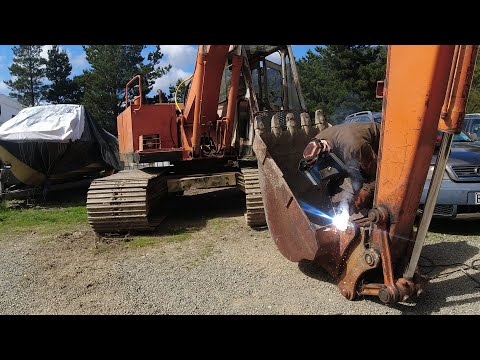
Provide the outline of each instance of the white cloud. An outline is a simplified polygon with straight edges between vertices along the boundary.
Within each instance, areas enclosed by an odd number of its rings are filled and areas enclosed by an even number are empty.
[[[10,90],[7,85],[3,82],[9,79],[4,79],[6,80],[0,80],[0,93],[5,95],[9,95],[10,91]],[[17,77],[16,76],[12,76],[11,75],[10,80],[15,81],[16,81]]]
[[[156,79],[155,83],[154,83],[152,91],[156,94],[158,88],[164,91],[168,96],[168,89],[171,84],[176,84],[178,78],[185,79],[192,75],[192,73],[187,72],[177,67],[172,67],[168,73],[160,78]]]
[[[87,53],[83,52],[81,54],[71,57],[71,60],[72,66],[82,67],[83,68],[87,66],[86,54]]]
[[[266,57],[266,59],[275,63],[280,64],[281,64],[281,60],[280,53],[277,51],[273,53]]]
[[[175,84],[179,78],[185,79],[192,75],[192,71],[187,71],[186,68],[189,69],[193,68],[196,60],[196,55],[197,51],[196,47],[189,45],[160,45],[161,51],[164,55],[164,56],[160,62],[159,66],[165,66],[169,64],[173,66],[167,74],[156,80],[153,86],[153,90],[154,94],[159,88],[167,94],[168,94],[168,89],[170,85]]]
[[[41,54],[40,54],[42,58],[48,59],[48,50],[51,50],[53,46],[54,45],[43,45],[42,48]]]
[[[81,74],[84,69],[88,66],[88,63],[86,59],[86,54],[83,50],[82,53],[78,55],[74,56],[69,56],[71,64],[72,64],[72,75],[74,75]]]
[[[0,93],[2,93],[6,95],[8,95],[9,91],[9,89],[5,83],[3,82],[5,81],[0,81]]]
[[[41,54],[40,54],[42,58],[48,59],[48,50],[51,50],[53,46],[54,45],[43,45],[42,48]],[[63,48],[65,47],[59,46],[59,50],[62,51],[66,51],[67,54],[70,59],[72,56],[71,51],[68,49]]]
[[[164,55],[162,60],[170,64],[175,67],[180,68],[191,66],[195,63],[197,50],[196,48],[190,45],[160,45],[161,51]]]

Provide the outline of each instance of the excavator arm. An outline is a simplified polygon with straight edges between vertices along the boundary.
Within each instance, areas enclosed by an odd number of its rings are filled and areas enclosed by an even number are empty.
[[[216,155],[234,156],[238,151],[232,145],[235,129],[235,120],[239,95],[240,81],[242,77],[248,92],[248,96],[244,95],[248,100],[251,113],[283,111],[300,107],[305,112],[305,104],[301,90],[299,78],[293,59],[293,51],[289,45],[199,45],[197,53],[195,68],[183,113],[177,119],[180,129],[181,146],[194,158],[202,157],[202,143],[215,136]],[[222,84],[228,77],[229,81],[226,111],[221,119],[217,114],[219,106],[219,95]],[[273,110],[268,97],[272,89],[282,94],[282,109]],[[282,81],[281,89],[275,88],[276,80],[270,78],[270,66],[278,67],[278,73]],[[273,63],[267,59],[268,55],[278,51],[280,53],[281,65]],[[256,70],[256,80],[251,74]],[[249,122],[253,126],[253,116]],[[290,62],[287,66],[287,55]]]
[[[206,132],[207,123],[217,120],[218,97],[220,90],[221,81],[230,45],[199,45],[198,48],[195,68],[190,91],[187,98],[185,110],[182,116],[183,131],[186,135],[183,144],[184,148],[191,149],[193,156],[198,157],[200,153],[200,146],[202,134]],[[238,89],[239,71],[236,72],[237,77],[232,80],[233,87]],[[235,69],[239,65],[235,62]]]
[[[371,239],[372,247],[378,251],[381,256],[384,279],[384,286],[380,287],[379,294],[381,300],[387,303],[403,300],[414,294],[418,285],[413,280],[420,253],[430,222],[451,144],[453,134],[460,132],[465,112],[465,108],[477,53],[477,46],[393,46],[389,47],[387,66],[387,75],[384,91],[383,120],[374,207],[368,215],[374,223]],[[442,143],[436,165],[436,175],[431,184],[427,202],[428,208],[424,212],[416,234],[413,228],[416,213],[434,149],[438,129],[444,132]],[[396,280],[394,276],[395,264],[404,269],[406,261],[410,256],[413,238],[417,243],[416,249],[403,277]]]
[[[358,226],[350,223],[344,231],[335,226],[335,216],[325,186],[313,187],[296,168],[305,146],[321,129],[311,125],[307,114],[302,114],[302,128],[297,128],[294,121],[287,125],[287,132],[276,126],[278,120],[272,117],[271,131],[265,131],[266,127],[260,117],[256,118],[254,148],[258,161],[261,186],[267,222],[274,241],[283,255],[293,261],[310,260],[318,263],[334,277],[343,295],[351,301],[360,295],[377,295],[385,304],[402,301],[421,292],[427,281],[415,270],[430,221],[447,159],[453,134],[460,131],[478,49],[478,46],[389,46],[383,101],[383,119],[378,160],[374,205],[367,215],[372,223],[368,226]],[[416,213],[434,149],[438,129],[445,132],[422,218],[416,229],[415,225]]]

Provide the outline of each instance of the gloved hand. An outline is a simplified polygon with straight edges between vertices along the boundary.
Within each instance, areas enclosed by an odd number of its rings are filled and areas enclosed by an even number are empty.
[[[353,220],[350,221],[360,227],[369,227],[371,224],[371,220],[370,220],[367,215],[366,217],[363,217]]]
[[[357,213],[361,210],[359,209],[370,207],[372,203],[373,197],[371,193],[367,191],[362,188],[357,194],[355,194],[351,202],[349,211],[350,215],[356,213]]]
[[[305,149],[304,148],[303,156],[309,166],[313,166],[316,162],[318,159],[318,155],[322,152],[327,152],[331,151],[331,148],[327,141],[323,140],[314,139],[308,143]]]

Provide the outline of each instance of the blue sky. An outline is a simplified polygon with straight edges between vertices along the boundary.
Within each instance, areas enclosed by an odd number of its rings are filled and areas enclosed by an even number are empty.
[[[159,88],[168,93],[168,86],[176,82],[177,78],[185,78],[191,75],[193,71],[196,55],[196,45],[161,45],[161,49],[164,54],[162,61],[165,64],[171,64],[172,68],[168,74],[158,79],[153,88],[153,93]],[[13,54],[11,45],[0,45],[0,94],[8,95],[9,90],[3,81],[10,79],[10,74],[8,68],[11,65]],[[72,67],[72,76],[81,74],[84,69],[88,67],[88,63],[85,57],[85,53],[80,45],[60,45],[68,54]],[[303,56],[308,49],[314,49],[315,45],[292,45],[295,58],[297,59]],[[47,57],[47,52],[51,45],[43,45],[42,56]],[[145,55],[149,50],[150,46],[145,49]]]

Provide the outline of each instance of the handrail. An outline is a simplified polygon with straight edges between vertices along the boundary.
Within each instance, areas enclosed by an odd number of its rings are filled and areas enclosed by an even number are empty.
[[[135,102],[135,100],[139,99],[139,108],[135,110],[139,110],[142,106],[142,79],[141,75],[135,75],[126,85],[125,91],[126,107],[128,107],[128,94],[129,86],[137,79],[138,79],[139,87],[139,95],[133,98],[133,102]]]

